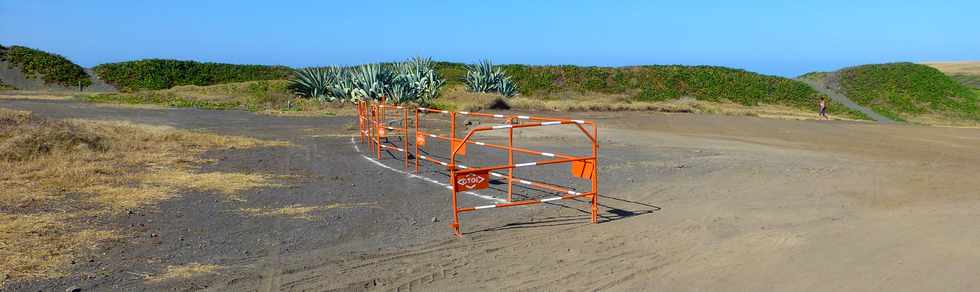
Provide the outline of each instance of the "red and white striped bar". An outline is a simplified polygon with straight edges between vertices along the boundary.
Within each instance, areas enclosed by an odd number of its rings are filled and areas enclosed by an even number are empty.
[[[488,205],[469,207],[460,208],[459,211],[460,213],[465,212],[475,211],[484,209],[501,208],[525,205],[538,204],[553,201],[572,199],[580,197],[592,196],[596,193],[590,192],[576,195],[560,196],[552,197],[541,199],[532,199],[508,203],[503,203]]]

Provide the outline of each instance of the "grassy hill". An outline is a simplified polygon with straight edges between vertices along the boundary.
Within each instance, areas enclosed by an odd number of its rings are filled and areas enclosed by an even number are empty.
[[[817,101],[822,95],[803,83],[795,80],[724,67],[705,66],[658,65],[623,67],[540,66],[517,65],[503,65],[503,70],[509,74],[518,86],[521,95],[517,98],[523,104],[544,102],[554,104],[564,100],[566,105],[557,105],[551,107],[593,110],[657,109],[649,103],[674,102],[680,100],[694,100],[704,102],[729,103],[741,106],[777,105],[805,111],[813,111]],[[465,65],[460,63],[439,62],[436,68],[447,81],[446,91],[452,94],[460,94],[460,90],[453,87],[462,86],[462,80],[466,73]],[[863,115],[832,102],[830,111],[849,118],[866,119]]]
[[[0,61],[11,67],[8,69],[19,68],[22,78],[43,80],[43,84],[59,85],[64,87],[75,88],[79,86],[88,86],[92,84],[90,77],[85,71],[84,68],[72,62],[63,56],[31,48],[20,46],[12,46],[8,47],[0,46]]]
[[[140,60],[115,63],[102,64],[93,68],[99,78],[125,91],[150,90],[158,90],[171,88],[175,86],[190,85],[204,86],[225,83],[265,80],[287,79],[292,73],[292,69],[284,66],[245,65],[175,60],[153,59]]]
[[[892,63],[859,66],[843,69],[835,73],[840,91],[854,101],[862,105],[867,106],[884,115],[894,118],[914,121],[928,119],[980,121],[980,113],[977,108],[980,97],[977,91],[961,84],[933,67],[910,63]]]

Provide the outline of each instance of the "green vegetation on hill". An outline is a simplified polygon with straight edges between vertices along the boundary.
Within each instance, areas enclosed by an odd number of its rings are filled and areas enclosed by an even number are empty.
[[[57,84],[67,87],[88,86],[92,84],[89,76],[82,67],[59,55],[46,52],[39,50],[21,46],[16,46],[6,47],[0,46],[0,60],[8,62],[8,66],[18,66],[23,74],[29,78],[40,78],[47,84]]]
[[[838,72],[839,84],[842,92],[851,99],[860,104],[871,107],[875,111],[888,116],[908,119],[921,115],[933,115],[957,119],[980,120],[980,112],[978,112],[978,102],[980,98],[976,92],[952,79],[936,69],[928,66],[910,63],[890,63],[858,66],[844,69]]]
[[[167,89],[175,86],[188,85],[204,86],[224,83],[265,80],[285,79],[293,73],[292,69],[284,66],[246,65],[215,63],[204,63],[193,61],[167,60],[159,59],[146,59],[142,60],[103,64],[97,66],[93,69],[100,78],[122,90],[126,91]]]
[[[794,80],[772,76],[768,76],[743,70],[711,66],[692,66],[662,65],[611,68],[606,67],[503,65],[504,71],[515,81],[522,96],[548,99],[566,92],[583,93],[618,94],[628,95],[632,101],[662,101],[689,97],[706,101],[728,101],[744,105],[773,104],[812,108],[821,95],[804,83]],[[447,78],[447,88],[460,83],[466,72],[465,64],[440,62],[437,66],[441,76]]]
[[[285,111],[329,114],[333,112],[339,104],[323,103],[306,99],[296,99],[288,90],[288,81],[282,80],[262,80],[205,86],[187,85],[161,90],[143,90],[134,92],[108,93],[77,97],[90,102],[131,104],[154,104],[163,106],[223,110],[244,110],[256,112],[264,111],[287,112]]]

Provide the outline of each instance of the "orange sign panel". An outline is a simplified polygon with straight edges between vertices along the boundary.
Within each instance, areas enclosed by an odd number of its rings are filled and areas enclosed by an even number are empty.
[[[455,149],[461,145],[463,146],[461,147],[460,147],[458,152],[455,154],[460,155],[466,155],[466,150],[467,146],[465,142],[464,144],[462,141],[463,140],[457,139],[453,141],[452,145],[453,149]]]
[[[583,179],[590,180],[592,179],[594,173],[595,161],[593,160],[583,160],[581,161],[573,161],[571,167],[571,173],[575,176]]]
[[[416,136],[415,143],[420,146],[425,146],[426,144],[426,140],[424,135],[422,134],[416,134]]]
[[[386,138],[386,129],[382,127],[378,127],[378,131],[379,137],[384,138]]]
[[[489,171],[479,172],[469,173],[461,175],[457,175],[454,183],[454,187],[456,191],[466,191],[473,190],[484,189],[488,188],[489,184]]]

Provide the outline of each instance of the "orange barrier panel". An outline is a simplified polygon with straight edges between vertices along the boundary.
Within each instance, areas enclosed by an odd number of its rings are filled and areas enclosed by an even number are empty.
[[[408,170],[409,137],[413,137],[415,170],[419,174],[421,160],[447,167],[449,173],[452,197],[453,222],[449,225],[457,236],[462,236],[459,217],[461,213],[494,208],[500,208],[534,204],[585,197],[590,198],[591,208],[591,221],[597,224],[598,214],[598,150],[597,127],[595,123],[590,121],[526,116],[464,112],[455,112],[423,108],[413,108],[384,104],[382,99],[381,103],[360,102],[356,104],[357,109],[362,143],[366,140],[373,144],[378,159],[381,159],[382,148],[403,152],[404,166]],[[590,156],[577,156],[533,150],[514,146],[514,130],[518,129],[561,125],[574,125],[588,138],[592,147]],[[514,169],[553,164],[568,164],[572,176],[589,181],[591,190],[587,192],[577,192],[571,188],[543,182],[515,177]],[[459,207],[457,192],[478,190],[488,188],[491,176],[507,180],[507,203],[468,207]],[[467,166],[457,163],[457,155],[465,155],[468,144],[507,151],[507,164],[502,164],[478,167]],[[477,127],[469,130],[463,138],[456,138],[457,115],[496,119],[503,121],[500,125]],[[445,114],[449,116],[449,136],[441,135],[423,130],[421,114]],[[515,182],[525,186],[563,194],[547,198],[512,201],[513,187]],[[428,138],[449,142],[449,162],[443,161],[420,154],[421,149],[429,144]],[[473,136],[479,133],[507,129],[508,145],[500,145],[471,140]],[[401,113],[401,127],[388,126],[384,116],[386,109]],[[514,152],[547,157],[551,159],[519,163],[514,163]],[[402,138],[402,149],[392,145],[383,145],[382,139],[390,143],[387,139],[389,130]],[[409,111],[414,111],[414,120],[410,120]],[[409,124],[414,125],[414,133],[410,133]],[[497,171],[506,171],[505,175]]]

